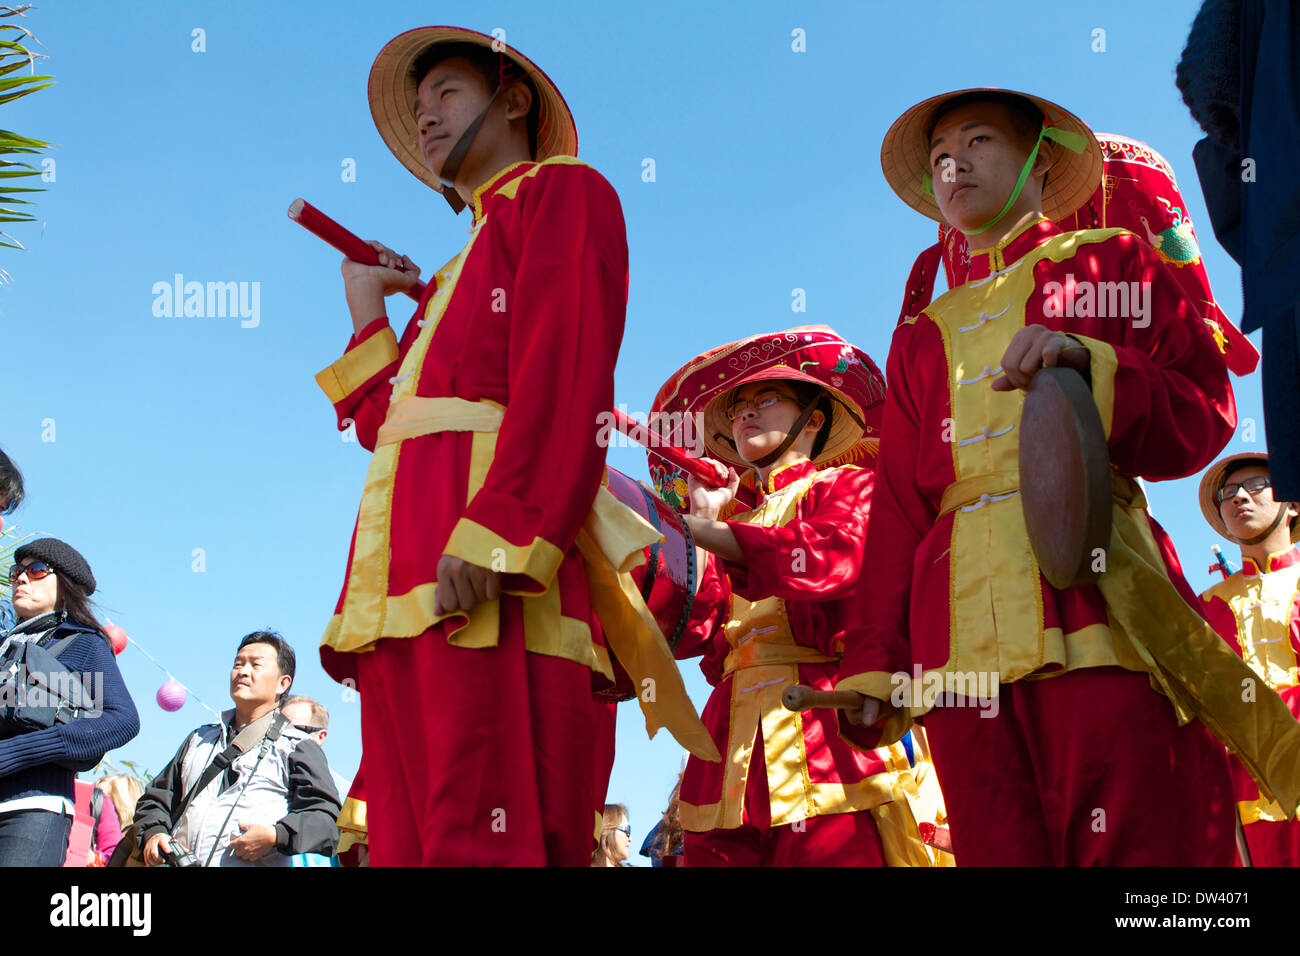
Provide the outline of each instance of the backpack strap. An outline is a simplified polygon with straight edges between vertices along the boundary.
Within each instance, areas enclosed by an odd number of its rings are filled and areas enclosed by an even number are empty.
[[[93,823],[91,830],[91,840],[90,847],[92,851],[98,849],[98,827],[102,813],[104,796],[103,791],[96,787],[92,786],[90,804],[90,812]]]

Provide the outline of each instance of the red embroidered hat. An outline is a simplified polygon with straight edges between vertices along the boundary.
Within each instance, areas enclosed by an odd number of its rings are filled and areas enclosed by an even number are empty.
[[[500,54],[519,69],[501,77],[503,84],[527,76],[535,87],[539,101],[536,160],[562,155],[576,156],[578,145],[576,126],[566,102],[551,79],[529,59],[500,40],[468,29],[446,26],[431,26],[406,31],[388,42],[375,59],[369,77],[368,94],[372,116],[379,133],[395,156],[412,174],[438,192],[443,192],[443,185],[429,169],[418,143],[418,130],[413,109],[418,81],[409,75],[416,59],[432,45],[450,43],[470,43]]]
[[[1223,312],[1214,299],[1185,202],[1177,185],[1172,167],[1162,155],[1145,143],[1118,134],[1096,133],[1103,157],[1103,177],[1093,195],[1079,208],[1055,223],[1062,231],[1122,227],[1146,239],[1195,302],[1224,353],[1229,369],[1239,376],[1253,373],[1260,357],[1256,348]],[[965,282],[969,274],[969,244],[965,234],[942,223],[938,231],[949,289]],[[909,316],[919,310],[914,307],[905,310]]]
[[[701,444],[708,455],[743,469],[750,468],[731,444],[731,424],[724,413],[728,397],[738,386],[757,381],[803,381],[822,387],[832,399],[831,429],[816,463],[825,467],[873,457],[878,444],[885,391],[885,379],[870,357],[828,327],[819,325],[757,335],[710,350],[690,361],[668,379],[655,398],[649,424],[666,442],[697,451]],[[648,454],[651,474],[662,497],[679,508],[685,505],[685,475],[652,453]]]

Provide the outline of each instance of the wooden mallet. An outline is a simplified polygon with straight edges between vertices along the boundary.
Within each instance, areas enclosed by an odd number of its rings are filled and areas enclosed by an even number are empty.
[[[802,685],[795,684],[786,688],[782,695],[782,702],[787,710],[800,712],[820,707],[848,710],[861,710],[865,696],[853,691],[821,691]]]

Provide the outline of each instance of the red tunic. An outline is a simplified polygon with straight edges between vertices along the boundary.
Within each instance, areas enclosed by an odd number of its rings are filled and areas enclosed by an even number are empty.
[[[807,459],[773,471],[755,509],[727,522],[745,556],[744,564],[722,563],[726,576],[719,575],[719,562],[710,556],[698,594],[692,624],[676,650],[679,659],[703,654],[701,668],[714,688],[701,716],[724,759],[720,764],[689,758],[682,782],[680,812],[683,829],[695,832],[738,828],[746,821],[760,828],[779,826],[822,815],[870,809],[895,798],[895,787],[910,765],[901,746],[860,754],[836,736],[834,712],[824,708],[797,714],[784,710],[779,698],[784,688],[796,682],[829,691],[843,643],[846,607],[860,573],[873,476],[870,470],[847,466],[819,471]],[[766,771],[757,806],[745,796],[752,765]]]
[[[520,631],[532,651],[574,660],[607,675],[608,660],[591,610],[580,557],[572,545],[600,485],[606,452],[594,440],[596,416],[613,405],[613,372],[623,331],[627,286],[627,250],[621,209],[615,192],[595,170],[568,157],[510,166],[479,190],[474,203],[476,230],[461,254],[438,272],[398,343],[385,318],[374,321],[350,341],[345,356],[317,377],[335,407],[341,430],[354,423],[359,444],[375,452],[353,538],[345,583],[322,647],[322,663],[336,679],[351,675],[353,666],[337,652],[364,652],[382,637],[412,637],[438,623],[455,646],[492,647],[509,627]],[[442,625],[433,613],[437,563],[444,553],[505,573],[503,599],[476,607],[468,622],[459,614]],[[496,430],[429,431],[426,408],[409,400],[445,396],[504,410]],[[380,445],[380,428],[401,404],[413,425]],[[544,595],[545,599],[522,603],[520,595]]]
[[[575,538],[591,510],[604,473],[605,450],[596,441],[597,416],[613,404],[613,374],[625,319],[628,253],[620,204],[611,186],[587,165],[563,156],[506,168],[475,193],[474,228],[466,248],[435,275],[399,343],[385,318],[374,321],[351,340],[344,356],[316,377],[336,409],[340,430],[354,422],[359,443],[373,452],[339,601],[322,643],[321,662],[335,679],[356,678],[361,692],[369,847],[373,864],[588,864],[592,847],[596,730],[592,683],[606,684],[612,673]],[[437,564],[444,553],[504,574],[502,597],[454,615],[434,615]]]
[[[1107,623],[1107,606],[1096,587],[1055,590],[1036,572],[1015,493],[1022,391],[995,392],[988,386],[1015,331],[1034,322],[1075,337],[1090,349],[1092,390],[1108,440],[1112,468],[1121,475],[1163,480],[1189,475],[1206,466],[1231,436],[1236,420],[1234,400],[1221,354],[1185,291],[1144,242],[1124,230],[1093,230],[1063,234],[1047,220],[1037,220],[1000,247],[972,254],[970,280],[898,326],[890,347],[887,378],[889,383],[867,553],[885,556],[863,580],[848,634],[839,685],[888,700],[897,685],[895,672],[936,672],[951,687],[963,677],[985,676],[995,684],[1089,667],[1116,665],[1139,669],[1131,655],[1117,654]],[[1192,598],[1166,535],[1147,519],[1167,573],[1186,600]],[[1120,282],[1148,302],[1119,316],[1106,283]],[[987,294],[1009,301],[1001,308],[963,313],[963,307]],[[877,735],[845,730],[863,746],[874,743]]]
[[[1167,538],[1145,512],[1131,477],[1176,478],[1203,469],[1230,438],[1236,413],[1224,360],[1191,299],[1146,244],[1125,230],[1061,231],[1040,219],[995,248],[972,253],[970,278],[897,327],[889,353],[887,396],[866,554],[880,557],[856,594],[838,686],[897,703],[883,730],[839,725],[845,737],[866,748],[897,736],[910,716],[922,715],[945,792],[957,865],[1223,863],[1232,857],[1225,751],[1197,722],[1178,726],[1174,710],[1149,684],[1129,635],[1152,641],[1161,623],[1144,620],[1133,598],[1111,608],[1096,586],[1057,591],[1040,575],[1030,546],[1018,494],[1022,391],[994,392],[989,385],[1015,332],[1033,323],[1071,335],[1089,348],[1091,387],[1126,504],[1115,506],[1106,589],[1134,579],[1138,548],[1153,582],[1163,575],[1159,606],[1187,611],[1192,598]],[[1155,794],[1159,821],[1134,812],[1143,794]],[[1110,818],[1099,827],[1096,808],[1105,808]],[[897,675],[921,679],[909,688]],[[1131,719],[1144,728],[1134,741]]]

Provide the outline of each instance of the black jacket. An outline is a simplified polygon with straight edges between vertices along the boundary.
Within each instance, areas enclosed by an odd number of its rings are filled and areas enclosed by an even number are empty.
[[[239,835],[239,821],[273,825],[276,832],[276,850],[252,865],[285,866],[290,855],[305,853],[334,854],[339,837],[336,822],[341,805],[323,752],[314,740],[292,727],[287,727],[259,760],[259,746],[251,748],[193,799],[182,819],[173,821],[173,814],[213,758],[225,749],[233,738],[233,711],[227,711],[221,724],[204,725],[190,734],[176,755],[149,785],[137,805],[135,818],[141,846],[157,832],[171,833],[205,865],[228,866],[250,865],[229,851],[229,843]]]

